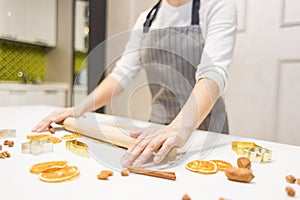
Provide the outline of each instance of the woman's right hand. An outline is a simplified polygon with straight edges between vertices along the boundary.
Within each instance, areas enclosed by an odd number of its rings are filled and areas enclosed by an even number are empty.
[[[59,123],[61,122],[68,117],[74,117],[74,107],[69,107],[67,108],[63,108],[55,110],[47,116],[34,127],[31,131],[34,132],[42,132],[47,130],[51,124],[52,122]]]

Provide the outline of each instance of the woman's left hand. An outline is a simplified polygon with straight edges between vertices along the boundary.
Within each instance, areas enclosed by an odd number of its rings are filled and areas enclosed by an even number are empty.
[[[169,126],[165,126],[158,128],[159,127],[148,129],[144,129],[146,130],[136,133],[132,133],[131,136],[137,138],[136,140],[128,149],[121,161],[122,167],[134,166],[138,167],[145,163],[153,154],[154,151],[159,150],[155,156],[153,160],[155,163],[159,163],[163,160],[170,150],[174,147],[182,147],[186,143],[188,139],[190,134],[180,133],[179,129]]]

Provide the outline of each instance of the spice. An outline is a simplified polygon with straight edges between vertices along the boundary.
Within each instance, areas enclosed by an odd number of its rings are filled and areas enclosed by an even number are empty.
[[[138,174],[150,176],[155,177],[166,179],[172,180],[176,180],[176,177],[175,172],[158,171],[149,170],[137,167],[128,167],[129,172],[135,173]]]

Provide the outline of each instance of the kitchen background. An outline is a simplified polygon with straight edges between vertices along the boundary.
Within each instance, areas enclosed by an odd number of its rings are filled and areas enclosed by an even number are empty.
[[[86,96],[88,89],[87,77],[89,73],[85,59],[91,40],[89,25],[93,20],[106,22],[100,31],[104,31],[107,39],[115,37],[130,30],[140,12],[154,5],[157,0],[111,0],[101,1],[102,6],[106,8],[106,18],[92,18],[89,5],[93,4],[93,0],[88,1],[74,0],[30,0],[26,1],[20,0],[0,0],[0,82],[0,106],[27,104],[48,104],[58,106],[67,106],[77,104]],[[229,70],[229,86],[225,96],[231,134],[280,142],[290,144],[300,145],[299,129],[300,93],[300,0],[236,0],[238,12],[238,28],[234,59]],[[104,109],[106,113],[130,117],[147,121],[149,115],[150,95],[149,90],[146,86],[135,90],[135,85],[140,85],[146,77],[143,70],[135,81],[124,93]],[[112,60],[115,51],[121,51],[126,43],[126,35],[124,40],[120,40],[117,46],[107,45],[106,50],[106,60]],[[26,81],[40,84],[17,84],[6,81]],[[113,66],[114,62],[106,64]]]

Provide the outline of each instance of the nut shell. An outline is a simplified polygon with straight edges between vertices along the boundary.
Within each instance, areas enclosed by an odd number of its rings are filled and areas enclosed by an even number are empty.
[[[104,173],[99,173],[97,176],[98,179],[103,180],[107,180],[109,176],[108,174]]]
[[[229,180],[248,183],[255,177],[249,169],[245,168],[230,168],[225,171],[225,174]]]
[[[189,194],[185,194],[182,198],[182,200],[191,200],[191,198],[187,195]]]
[[[293,197],[294,197],[296,193],[294,189],[288,186],[285,188],[285,189],[288,195],[288,196]]]
[[[121,171],[121,175],[124,176],[128,176],[129,175],[129,171],[126,169],[125,169]]]
[[[113,171],[107,170],[103,170],[99,173],[107,174],[108,176],[112,176],[113,175]]]
[[[295,183],[296,182],[296,178],[292,175],[287,175],[285,178],[288,183]]]
[[[50,128],[49,131],[52,135],[53,134],[57,131],[53,128]]]
[[[7,143],[8,147],[13,147],[14,146],[14,142],[12,141],[8,141]]]
[[[251,167],[251,161],[246,157],[241,157],[237,159],[237,164],[239,168],[245,168],[250,169]]]

